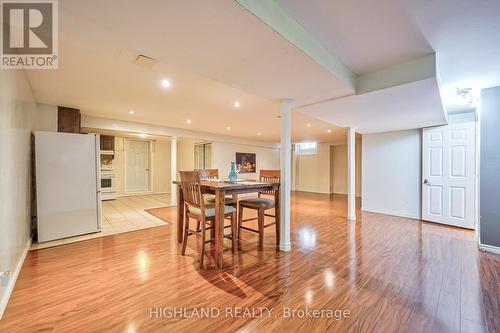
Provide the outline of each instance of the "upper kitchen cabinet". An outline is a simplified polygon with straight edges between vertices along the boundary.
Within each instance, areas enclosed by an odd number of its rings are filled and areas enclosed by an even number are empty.
[[[101,135],[100,138],[100,147],[101,151],[108,151],[113,152],[114,150],[114,136],[105,135]]]
[[[75,133],[81,133],[81,115],[79,109],[70,108],[66,107],[58,106],[58,132]]]

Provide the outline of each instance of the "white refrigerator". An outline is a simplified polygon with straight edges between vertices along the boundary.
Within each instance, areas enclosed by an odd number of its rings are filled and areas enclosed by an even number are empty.
[[[100,138],[98,134],[80,134],[38,131],[34,133],[35,159],[36,206],[38,242],[43,242],[101,231],[100,167]]]

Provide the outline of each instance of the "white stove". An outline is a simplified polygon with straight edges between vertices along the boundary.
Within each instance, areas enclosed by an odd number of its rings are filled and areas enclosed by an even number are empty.
[[[105,167],[101,166],[101,200],[114,200],[116,197],[116,173],[113,168]]]

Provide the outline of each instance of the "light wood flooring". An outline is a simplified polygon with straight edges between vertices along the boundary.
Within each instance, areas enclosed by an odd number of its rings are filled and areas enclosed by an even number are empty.
[[[224,269],[215,269],[212,257],[207,258],[207,269],[199,269],[198,261],[199,244],[196,237],[190,237],[187,256],[180,256],[181,245],[177,243],[175,224],[93,239],[71,244],[29,252],[0,326],[1,332],[326,332],[500,332],[500,256],[478,252],[474,232],[415,220],[370,213],[360,213],[356,223],[346,220],[346,197],[303,193],[295,193],[292,197],[292,252],[275,252],[273,228],[266,229],[264,248],[259,251],[255,235],[243,232],[240,252],[233,256],[229,250],[230,242],[225,240]],[[325,312],[319,317],[287,317],[291,310],[302,311],[308,310],[341,311],[342,315],[330,316]],[[203,309],[212,309],[213,318],[195,317]],[[247,316],[234,317],[237,309],[251,309]],[[271,316],[259,316],[258,308],[271,311]],[[175,220],[176,209],[171,208],[171,220]]]

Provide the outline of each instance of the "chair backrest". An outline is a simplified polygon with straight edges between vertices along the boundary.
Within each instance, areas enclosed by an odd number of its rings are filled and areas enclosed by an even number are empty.
[[[200,176],[200,171],[179,171],[181,180],[181,185],[183,193],[184,201],[185,204],[198,208],[203,208],[203,203],[201,191]]]
[[[260,170],[260,181],[265,182],[281,183],[280,182],[280,170]],[[270,190],[266,191],[260,191],[259,194],[265,194],[274,195],[275,190]]]
[[[218,169],[201,169],[197,170],[200,172],[200,177],[203,179],[218,179],[219,177],[219,173]]]

